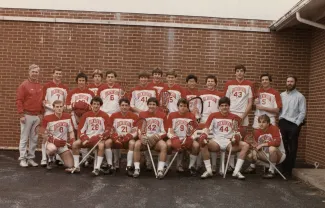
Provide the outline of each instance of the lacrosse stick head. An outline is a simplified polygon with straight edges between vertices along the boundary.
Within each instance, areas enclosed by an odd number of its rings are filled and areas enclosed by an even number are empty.
[[[124,97],[125,97],[125,96],[127,92],[127,87],[128,85],[126,81],[122,82],[120,82],[120,86],[121,88],[119,93],[119,97],[120,99]]]
[[[256,142],[255,140],[252,132],[251,132],[247,134],[244,140],[244,141],[252,146],[253,146],[257,143]]]
[[[254,82],[253,86],[254,90],[253,88],[254,99],[259,99],[261,86],[261,83],[257,82]]]
[[[139,130],[140,130],[141,135],[146,135],[147,133],[147,123],[146,119],[142,118],[141,118],[135,122],[137,123],[135,124],[138,129]]]
[[[239,131],[239,120],[235,119],[233,119],[232,122],[232,129],[235,133]]]
[[[202,113],[203,113],[203,101],[201,97],[197,96],[192,98],[189,100],[189,111],[193,113],[194,113],[195,116],[198,122],[200,121]]]
[[[170,97],[170,92],[166,91],[162,91],[164,92],[161,92],[161,102],[163,110],[167,115],[169,111],[168,109],[168,105]]]
[[[198,129],[199,125],[196,121],[191,121],[187,124],[186,135],[187,136],[189,137],[192,136],[197,129]]]

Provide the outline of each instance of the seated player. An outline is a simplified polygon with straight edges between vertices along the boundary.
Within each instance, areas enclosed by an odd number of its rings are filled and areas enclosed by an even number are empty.
[[[158,99],[154,97],[150,97],[147,102],[148,107],[148,111],[140,112],[139,119],[146,118],[147,126],[146,133],[141,132],[141,129],[138,129],[139,140],[136,141],[134,151],[134,163],[135,169],[133,177],[138,177],[140,174],[140,161],[141,151],[147,150],[147,144],[149,144],[150,149],[154,150],[159,152],[159,159],[157,171],[157,176],[160,180],[164,176],[163,171],[165,165],[167,152],[167,145],[163,139],[166,138],[166,133],[164,125],[166,118],[166,114],[158,110]],[[152,163],[151,162],[150,157],[148,162]]]
[[[110,168],[112,164],[112,149],[128,149],[127,157],[127,161],[126,174],[129,176],[133,176],[132,166],[133,162],[133,154],[135,142],[135,138],[137,137],[137,128],[133,124],[138,120],[138,116],[130,111],[130,102],[127,98],[123,98],[119,100],[120,111],[112,114],[109,120],[109,127],[111,127],[113,133],[111,134],[110,138],[105,141],[105,153],[107,162]]]
[[[109,117],[107,114],[100,110],[100,108],[103,103],[102,99],[99,97],[94,97],[90,102],[92,110],[84,114],[81,119],[78,128],[78,140],[73,143],[72,148],[74,163],[75,168],[76,168],[75,172],[80,172],[79,161],[79,154],[80,148],[93,148],[98,142],[97,151],[97,158],[95,158],[93,174],[97,177],[100,173],[100,167],[103,160],[104,154],[104,140],[109,136],[110,130],[108,127],[108,123]]]
[[[196,118],[192,113],[188,111],[188,101],[184,98],[180,98],[177,103],[178,111],[169,114],[167,122],[168,132],[167,137],[168,135],[167,146],[168,150],[167,154],[169,154],[167,162],[169,163],[170,161],[172,150],[183,152],[184,151],[190,151],[190,162],[188,168],[192,176],[196,176],[196,171],[195,164],[197,156],[199,153],[199,142],[195,141],[193,136],[187,136],[186,134],[187,130],[187,126],[189,122],[196,122]],[[181,164],[182,160],[177,160],[177,169],[179,172],[183,172]]]
[[[248,159],[253,160],[253,163],[256,162],[256,159],[264,162],[269,163],[265,155],[262,151],[264,151],[273,165],[270,164],[269,171],[263,175],[263,178],[269,179],[275,177],[274,170],[274,166],[281,163],[285,160],[286,156],[284,147],[280,131],[278,127],[270,124],[271,120],[268,115],[265,114],[258,117],[259,129],[255,131],[254,138],[256,143],[252,144],[256,151],[252,150],[248,155]]]
[[[201,154],[202,154],[206,170],[201,176],[202,179],[210,177],[213,175],[211,167],[210,156],[209,151],[217,152],[221,150],[226,150],[230,151],[230,147],[232,144],[232,152],[239,152],[239,154],[235,168],[232,176],[238,179],[246,179],[240,172],[242,166],[248,150],[249,150],[249,146],[246,142],[240,141],[241,137],[239,133],[234,132],[233,127],[233,121],[235,120],[240,121],[240,118],[236,115],[229,112],[230,103],[230,99],[228,97],[220,98],[218,105],[219,105],[219,112],[213,113],[209,116],[202,134],[199,139],[201,148]],[[213,134],[213,139],[208,140],[208,135],[211,130]],[[224,169],[223,171],[222,168],[220,174],[223,174]]]
[[[71,153],[68,148],[67,141],[70,137],[70,143],[72,143],[75,137],[73,129],[73,125],[71,119],[71,115],[67,113],[63,113],[64,104],[62,100],[57,100],[53,102],[53,106],[54,114],[51,114],[44,117],[42,124],[41,133],[46,140],[45,146],[47,157],[46,162],[47,160],[47,169],[52,169],[52,164],[54,160],[54,157],[57,153],[63,161],[65,166],[69,168],[73,167],[73,158]]]

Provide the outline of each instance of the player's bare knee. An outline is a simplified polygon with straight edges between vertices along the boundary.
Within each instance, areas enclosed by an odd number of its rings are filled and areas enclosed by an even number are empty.
[[[105,144],[105,148],[111,148],[112,146],[112,141],[113,140],[109,139],[107,140],[106,140],[104,144]]]
[[[276,147],[272,146],[270,146],[269,149],[270,154],[275,153],[276,153],[277,149]]]

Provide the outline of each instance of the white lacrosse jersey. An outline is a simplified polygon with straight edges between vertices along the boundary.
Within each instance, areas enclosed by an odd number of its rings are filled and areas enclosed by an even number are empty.
[[[168,102],[166,103],[168,108],[169,112],[170,113],[178,111],[177,103],[180,98],[185,98],[184,91],[182,87],[176,84],[171,87],[169,87],[166,85],[161,92],[168,91],[170,94]],[[161,102],[162,105],[165,105],[163,104],[165,103]],[[161,94],[160,96],[162,96]]]
[[[157,91],[153,88],[148,86],[144,87],[138,86],[131,90],[131,95],[130,104],[131,108],[133,108],[135,107],[142,111],[147,111],[148,109],[147,102],[150,97],[157,97],[158,95]]]
[[[282,137],[280,131],[278,127],[270,124],[270,125],[266,131],[264,130],[258,129],[256,130],[254,135],[255,141],[259,144],[267,143],[269,148],[270,145],[271,146],[278,147],[279,150],[283,153],[285,153],[285,149],[283,143]]]
[[[282,108],[282,103],[281,99],[280,94],[279,92],[272,88],[265,90],[262,87],[258,92],[258,94],[259,104],[263,106],[263,107],[272,108]],[[278,114],[269,112],[262,110],[256,109],[255,114],[255,116],[258,116],[266,114],[267,115],[270,117],[274,117]]]
[[[131,112],[127,112],[124,116],[122,113],[123,112],[115,112],[117,113],[113,113],[109,119],[109,126],[114,128],[115,132],[120,136],[124,136],[129,133],[132,134],[132,135],[134,139],[137,135],[137,128],[135,127],[135,123],[138,119],[138,116],[135,114]]]
[[[203,111],[200,123],[205,123],[211,113],[218,112],[219,110],[218,103],[221,97],[223,97],[223,93],[216,90],[211,91],[213,90],[204,89],[199,92],[201,97],[203,101]]]
[[[205,124],[205,128],[209,129],[213,134],[213,138],[216,139],[228,139],[232,138],[235,132],[233,130],[233,121],[234,119],[240,122],[240,118],[236,115],[231,113],[226,114],[228,115],[223,115],[219,112],[215,112],[210,115],[207,120]],[[202,131],[206,132],[206,129]],[[240,124],[241,123],[237,124],[240,125]]]
[[[94,93],[87,88],[83,89],[77,88],[75,88],[68,93],[67,100],[66,104],[68,105],[72,105],[76,102],[80,101],[85,102],[90,105],[90,103],[93,97],[95,96]]]
[[[192,121],[195,122],[196,122],[196,118],[195,117],[192,113],[188,112],[187,112],[183,115],[182,115],[178,112],[172,112],[174,113],[170,113],[167,120],[167,125],[166,123],[169,133],[171,128],[174,132],[182,141],[186,136],[187,128],[188,123]]]
[[[142,112],[139,114],[139,118],[143,118],[146,119],[147,125],[147,131],[146,129],[147,136],[151,136],[155,134],[157,134],[161,137],[164,135],[166,135],[165,123],[167,119],[166,114],[160,111],[157,111],[152,113],[148,111],[144,111],[146,112]]]
[[[52,81],[47,83],[46,83],[43,88],[43,100],[47,102],[46,103],[44,106],[45,110],[45,114],[43,115],[48,115],[54,113],[53,108],[53,102],[57,100],[59,100],[63,102],[64,105],[67,97],[68,89],[65,85],[61,83],[57,84]]]
[[[148,87],[152,87],[152,88],[156,89],[157,93],[158,93],[157,97],[158,97],[160,93],[165,86],[165,83],[161,82],[157,83],[152,82],[150,83],[149,83]]]
[[[121,96],[121,88],[119,84],[114,84],[114,85],[110,87],[106,84],[103,84],[98,90],[98,96],[103,100],[103,104],[100,109],[109,115],[111,115],[116,112],[118,112],[120,111],[119,104],[120,103],[118,103]]]
[[[88,89],[92,91],[93,92],[95,96],[99,96],[98,93],[98,89],[104,84],[100,83],[101,84],[97,85],[94,83],[88,85]]]
[[[46,129],[46,131],[52,135],[53,135],[54,138],[63,140],[67,141],[68,137],[68,133],[72,132],[74,128],[71,120],[71,115],[67,113],[63,113],[61,117],[60,118],[58,117],[54,114],[47,115],[43,118],[42,123],[42,128]]]
[[[85,134],[90,138],[90,137],[102,134],[108,129],[109,120],[109,116],[105,113],[103,111],[99,110],[96,114],[92,111],[86,112],[82,117],[79,123],[78,128],[78,133],[80,139],[80,135]]]
[[[242,82],[238,82],[237,80],[230,80],[232,81],[227,81],[225,85],[225,96],[229,98],[230,98],[230,104],[231,102],[230,108],[230,112],[239,113],[244,113],[248,104],[248,99],[253,98],[253,93],[252,91],[253,87],[253,83],[247,80],[243,80]]]

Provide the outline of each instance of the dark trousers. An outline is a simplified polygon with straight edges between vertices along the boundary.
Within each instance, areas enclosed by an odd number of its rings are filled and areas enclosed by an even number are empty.
[[[282,136],[284,146],[286,153],[286,158],[282,165],[283,171],[289,174],[290,175],[292,174],[292,170],[295,166],[297,153],[298,145],[298,139],[301,128],[301,126],[297,126],[296,124],[291,122],[284,119],[279,120],[279,126]]]

